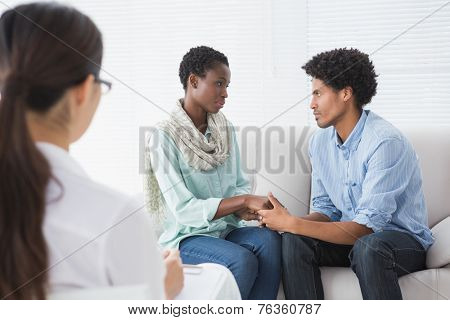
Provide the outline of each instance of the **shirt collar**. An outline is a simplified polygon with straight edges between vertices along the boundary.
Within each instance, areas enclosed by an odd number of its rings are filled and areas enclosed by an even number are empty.
[[[73,173],[79,176],[87,177],[87,175],[83,168],[73,159],[67,151],[60,147],[50,143],[46,142],[36,142],[36,146],[39,150],[47,159],[52,169],[59,168]]]
[[[205,137],[209,139],[210,134],[211,136],[211,132],[209,126],[209,124],[207,127],[204,136],[205,134]]]
[[[333,128],[333,132],[332,137],[335,141],[337,147],[341,149],[343,149],[356,150],[361,139],[363,130],[364,130],[366,120],[370,111],[371,110],[363,110],[359,120],[358,121],[356,125],[353,129],[349,136],[343,144],[342,145],[338,136],[335,128]]]

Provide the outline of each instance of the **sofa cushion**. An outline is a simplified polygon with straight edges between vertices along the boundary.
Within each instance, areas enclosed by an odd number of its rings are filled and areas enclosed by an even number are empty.
[[[358,279],[354,273],[351,268],[339,267],[320,267],[321,273],[322,281],[324,292],[324,298],[327,300],[332,300],[336,299],[343,300],[358,300],[362,299],[362,296],[360,288]]]
[[[444,266],[450,263],[450,217],[447,217],[436,225],[431,229],[435,240],[434,244],[428,249],[427,254],[427,258],[426,262],[427,268],[439,268]]]
[[[450,268],[440,268],[438,269],[430,269],[412,273],[399,278],[399,282],[402,292],[403,299],[408,300],[432,300],[441,299],[448,300],[450,297]]]
[[[407,300],[414,299],[450,299],[450,267],[424,270],[399,277],[399,283],[402,293],[403,299]],[[355,300],[362,299],[362,296],[358,280],[351,268],[333,267],[321,267],[321,272],[324,291],[325,299]]]

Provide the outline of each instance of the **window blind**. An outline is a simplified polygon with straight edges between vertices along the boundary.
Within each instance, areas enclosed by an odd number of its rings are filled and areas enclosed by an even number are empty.
[[[367,107],[394,124],[403,125],[450,125],[450,3],[446,1],[428,0],[401,0],[393,1],[381,0],[364,2],[353,0],[335,2],[331,0],[313,1],[307,0],[308,25],[307,30],[307,56],[310,58],[317,53],[334,48],[347,47],[357,48],[369,54],[375,66],[378,77],[378,93]]]

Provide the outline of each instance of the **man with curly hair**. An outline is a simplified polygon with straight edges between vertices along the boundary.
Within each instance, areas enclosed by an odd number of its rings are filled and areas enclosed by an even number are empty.
[[[363,299],[403,299],[397,277],[425,268],[426,250],[434,241],[427,224],[427,215],[422,188],[422,179],[417,157],[411,145],[398,129],[371,111],[362,109],[376,93],[377,83],[373,64],[367,55],[355,49],[344,48],[324,52],[315,56],[302,67],[312,78],[312,98],[310,106],[319,127],[323,129],[316,132],[310,141],[309,151],[312,167],[311,213],[305,217],[294,217],[269,193],[269,198],[275,209],[259,211],[261,222],[271,229],[284,232],[282,237],[283,284],[287,299],[323,299],[324,295],[319,266],[351,267],[358,278]]]

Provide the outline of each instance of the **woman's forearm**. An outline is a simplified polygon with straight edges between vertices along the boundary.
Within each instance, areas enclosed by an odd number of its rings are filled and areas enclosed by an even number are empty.
[[[238,211],[243,209],[247,207],[246,199],[246,195],[240,195],[236,196],[224,199],[221,201],[217,210],[216,214],[213,219],[214,220],[221,218]]]

